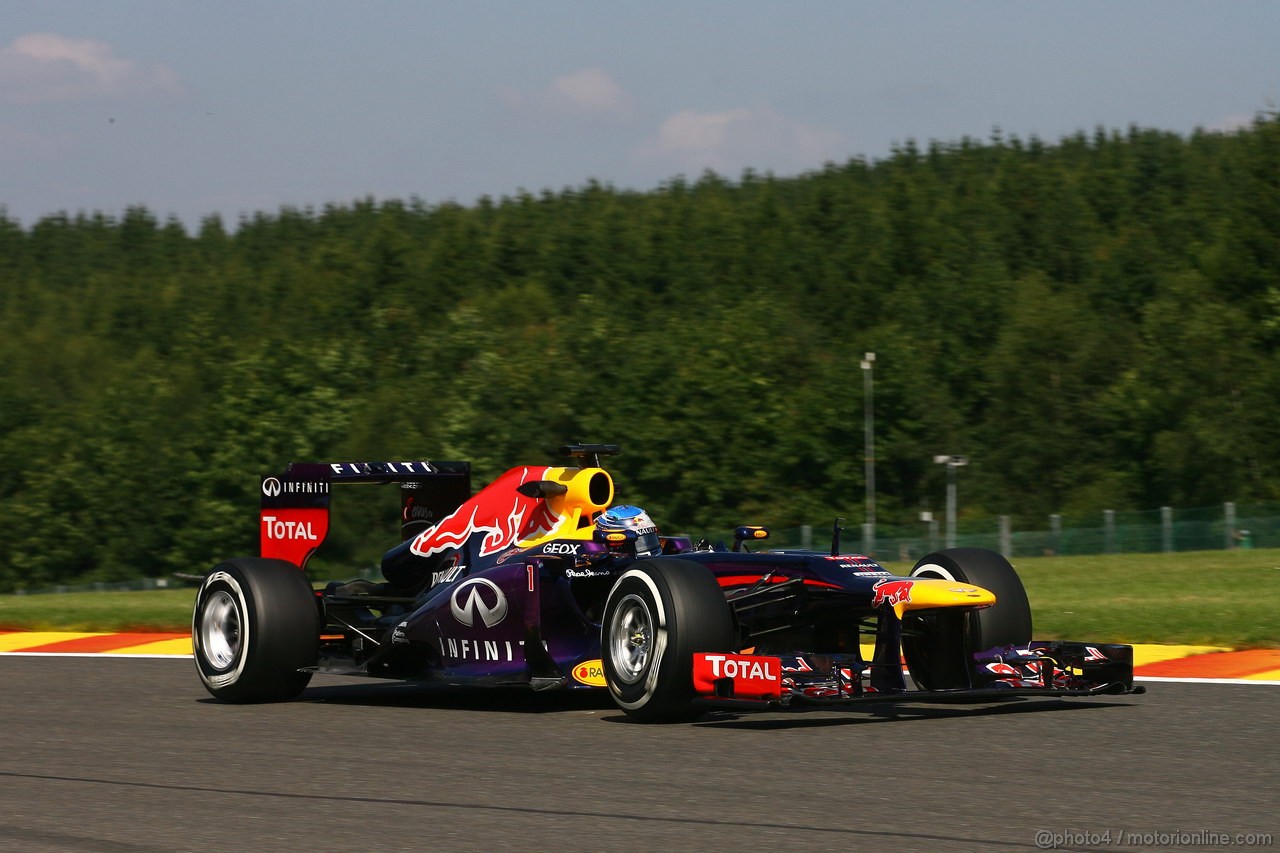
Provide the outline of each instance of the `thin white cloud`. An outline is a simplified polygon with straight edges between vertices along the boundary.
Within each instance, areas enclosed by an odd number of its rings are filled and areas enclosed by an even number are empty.
[[[723,150],[728,138],[730,125],[735,123],[742,125],[751,120],[751,112],[743,107],[718,113],[699,113],[692,110],[684,110],[669,117],[663,122],[653,143],[656,152],[681,155],[690,154],[698,156]]]
[[[1208,126],[1207,130],[1224,133],[1232,133],[1248,129],[1253,125],[1255,117],[1252,115],[1235,114],[1224,117]]]
[[[819,167],[824,161],[841,157],[846,142],[838,132],[788,119],[767,106],[750,109],[742,107],[716,112],[681,111],[670,116],[662,122],[656,134],[640,145],[636,153],[640,159],[665,162],[677,168],[696,171],[707,169],[730,174],[746,168],[761,170],[790,171]]]
[[[583,109],[595,111],[617,112],[625,109],[627,100],[624,91],[608,74],[598,67],[591,67],[559,77],[552,81],[551,89],[567,103]]]
[[[156,92],[175,93],[182,89],[173,70],[161,65],[145,66],[135,61],[117,56],[111,44],[91,39],[73,39],[51,33],[33,33],[18,37],[0,50],[0,101],[15,104],[30,104],[126,97],[131,95]]]
[[[592,66],[557,77],[542,89],[527,91],[510,88],[503,91],[503,99],[509,106],[521,109],[560,114],[589,114],[625,117],[631,114],[631,99],[622,87],[601,67]]]

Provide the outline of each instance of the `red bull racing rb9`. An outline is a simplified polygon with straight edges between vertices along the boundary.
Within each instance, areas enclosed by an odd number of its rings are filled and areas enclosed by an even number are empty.
[[[617,452],[616,445],[577,445],[560,448],[573,465],[515,467],[473,495],[468,462],[295,463],[261,483],[260,555],[224,561],[205,575],[194,605],[193,644],[198,677],[213,696],[231,702],[284,701],[298,696],[316,673],[409,680],[452,686],[521,686],[534,690],[606,690],[625,714],[639,721],[690,720],[711,709],[780,710],[898,701],[980,701],[1039,696],[1086,696],[1134,693],[1131,646],[1034,639],[1027,596],[1013,567],[998,553],[963,547],[926,555],[905,577],[895,575],[867,556],[840,553],[838,525],[829,550],[758,550],[765,528],[740,526],[731,545],[663,535],[640,507],[614,504],[614,482],[599,460]],[[399,487],[402,540],[381,558],[382,581],[360,579],[313,589],[305,567],[328,534],[331,491],[352,483],[380,483]]]

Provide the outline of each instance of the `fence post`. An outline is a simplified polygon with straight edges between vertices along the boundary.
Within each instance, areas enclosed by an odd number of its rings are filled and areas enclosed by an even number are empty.
[[[800,532],[800,547],[805,550],[812,550],[813,546],[813,529],[812,525],[807,524],[801,525]]]
[[[1104,518],[1105,540],[1105,553],[1110,554],[1117,553],[1116,541],[1115,516],[1115,510],[1108,509],[1103,512]]]
[[[1234,548],[1236,544],[1236,540],[1235,533],[1237,525],[1236,512],[1236,506],[1234,502],[1224,502],[1224,548],[1230,550]]]
[[[1061,554],[1061,538],[1062,534],[1061,521],[1061,514],[1050,514],[1051,547],[1052,553],[1056,556]]]
[[[999,541],[1000,553],[1007,559],[1011,559],[1013,556],[1011,533],[1011,517],[1008,515],[999,515]]]
[[[1162,550],[1165,554],[1174,552],[1172,507],[1162,506],[1160,509],[1161,515],[1162,537]]]
[[[875,552],[875,544],[873,540],[872,525],[869,523],[862,523],[861,527],[862,533],[862,555],[873,556]]]

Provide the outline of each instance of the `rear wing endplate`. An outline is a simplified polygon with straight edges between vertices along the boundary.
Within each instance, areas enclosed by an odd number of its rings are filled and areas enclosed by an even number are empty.
[[[290,463],[281,474],[262,477],[260,492],[260,553],[263,558],[283,559],[302,568],[327,537],[329,528],[330,492],[333,484],[400,484],[401,538],[408,539],[450,514],[471,496],[470,464],[465,462],[387,461],[375,462]]]

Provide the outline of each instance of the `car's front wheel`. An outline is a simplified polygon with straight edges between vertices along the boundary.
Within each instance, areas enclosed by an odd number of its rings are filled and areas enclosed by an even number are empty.
[[[1026,592],[1016,570],[1000,553],[980,548],[954,548],[933,553],[922,558],[912,570],[911,577],[931,578],[976,585],[994,593],[997,600],[993,606],[967,613],[944,613],[928,615],[908,615],[903,625],[903,653],[914,681],[923,689],[937,690],[969,687],[970,680],[971,653],[1004,646],[1024,646],[1032,640],[1032,616]],[[966,633],[968,638],[968,654],[964,649]]]
[[[732,615],[720,586],[709,569],[690,561],[658,557],[639,561],[616,580],[605,606],[602,636],[602,660],[606,683],[615,702],[630,718],[650,722],[688,720],[700,715],[693,703],[692,661],[695,652],[734,651],[736,636]]]
[[[217,565],[205,578],[197,594],[192,621],[193,652],[198,673],[206,689],[216,698],[233,702],[262,702],[283,701],[296,697],[308,684],[312,674],[298,670],[316,664],[321,623],[317,601],[304,572],[287,561],[240,557]]]

